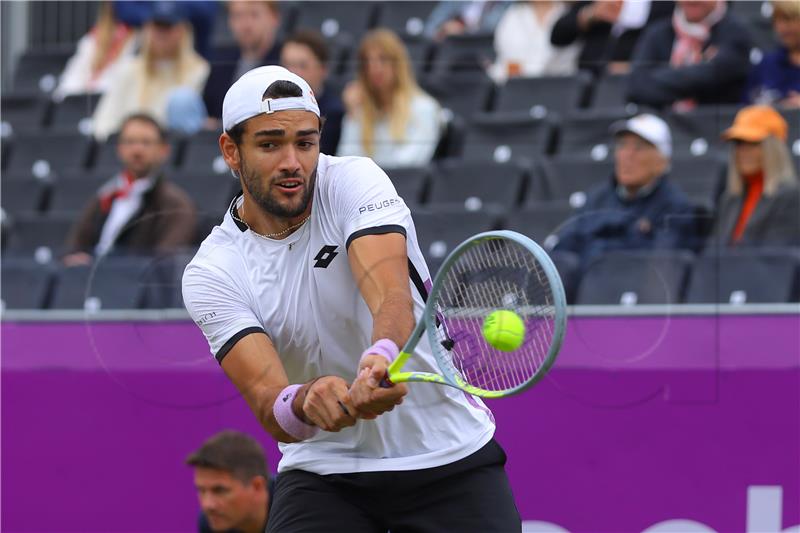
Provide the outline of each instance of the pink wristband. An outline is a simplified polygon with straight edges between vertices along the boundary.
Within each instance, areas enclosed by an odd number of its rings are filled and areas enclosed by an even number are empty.
[[[312,425],[306,423],[296,416],[292,408],[293,401],[298,391],[302,386],[301,384],[295,384],[285,387],[279,394],[273,406],[273,414],[278,424],[286,433],[295,438],[302,441],[310,438],[318,433],[319,427]]]
[[[359,365],[367,355],[380,355],[385,357],[390,364],[392,363],[399,353],[399,348],[392,340],[385,338],[377,341],[362,354]]]

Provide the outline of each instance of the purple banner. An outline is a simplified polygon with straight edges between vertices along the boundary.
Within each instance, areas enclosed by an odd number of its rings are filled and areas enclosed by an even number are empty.
[[[800,316],[762,316],[582,317],[570,319],[563,352],[550,375],[532,390],[517,397],[491,402],[498,426],[497,437],[509,455],[507,468],[521,514],[532,530],[577,532],[740,531],[780,531],[800,524]],[[205,438],[224,428],[236,428],[257,436],[266,447],[273,470],[279,458],[277,450],[213,359],[199,330],[191,322],[71,323],[2,323],[2,532],[194,531],[197,508],[190,469],[182,462]]]

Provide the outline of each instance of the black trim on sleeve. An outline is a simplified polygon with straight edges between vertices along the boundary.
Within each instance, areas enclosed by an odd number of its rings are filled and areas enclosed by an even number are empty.
[[[224,358],[240,339],[248,335],[254,333],[266,333],[262,327],[248,327],[236,333],[222,346],[215,356],[216,359],[220,365]]]
[[[427,303],[428,297],[428,292],[420,275],[418,271],[413,263],[409,257],[408,264],[409,274],[411,279],[418,291],[423,301]]]
[[[372,227],[359,230],[351,234],[346,241],[346,251],[354,240],[367,235],[376,235],[392,233],[400,233],[405,237],[407,237],[406,229],[400,225],[385,225],[381,226]]]

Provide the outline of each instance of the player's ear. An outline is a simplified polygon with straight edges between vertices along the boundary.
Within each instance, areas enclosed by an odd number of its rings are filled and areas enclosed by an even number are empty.
[[[240,153],[238,147],[232,138],[227,133],[223,133],[219,139],[219,145],[224,160],[228,167],[238,174],[241,169]]]

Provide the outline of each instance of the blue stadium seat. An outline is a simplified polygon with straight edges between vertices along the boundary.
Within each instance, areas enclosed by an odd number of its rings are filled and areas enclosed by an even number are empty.
[[[22,132],[37,132],[41,130],[44,124],[48,108],[48,100],[38,92],[28,93],[5,93],[0,100],[0,116],[5,135]]]
[[[64,100],[54,105],[50,121],[50,127],[54,130],[72,131],[77,132],[81,130],[86,121],[90,121],[99,100],[100,96],[99,94],[68,95]]]
[[[800,250],[796,248],[792,249],[751,249],[726,250],[702,255],[696,261],[692,272],[687,295],[687,303],[729,303],[733,304],[756,303],[781,303],[797,301],[800,288]]]
[[[223,213],[239,188],[239,182],[230,173],[220,175],[212,172],[198,173],[187,171],[181,171],[171,176],[172,181],[186,192],[194,203],[199,213],[219,215]]]
[[[577,291],[576,303],[580,305],[604,305],[673,304],[681,302],[687,276],[693,257],[690,252],[679,250],[675,251],[622,251],[607,253],[591,262],[586,268]]]
[[[457,159],[441,161],[432,168],[433,175],[428,204],[450,209],[464,209],[470,211],[491,210],[504,212],[518,205],[523,188],[527,182],[528,168],[517,163],[496,163],[489,161],[471,161]]]
[[[211,173],[224,174],[230,176],[230,172],[222,157],[219,146],[219,139],[220,133],[216,131],[203,131],[185,139],[185,143],[181,159],[178,168],[185,172]]]
[[[716,194],[725,169],[725,164],[716,154],[706,156],[696,157],[674,157],[671,162],[670,179],[695,203],[708,207],[714,206],[716,199]]]
[[[74,222],[74,217],[70,215],[58,214],[35,214],[33,215],[20,215],[14,218],[9,233],[8,243],[6,244],[5,253],[14,256],[31,258],[35,257],[42,262],[47,262],[58,258],[64,251],[65,242]]]
[[[582,207],[585,203],[589,193],[595,187],[605,183],[611,178],[614,166],[613,160],[597,161],[583,157],[577,157],[559,156],[559,157],[542,160],[541,164],[546,180],[549,196],[552,200],[567,201],[575,209]]]
[[[443,74],[464,71],[484,71],[487,66],[493,63],[495,58],[494,43],[494,36],[490,33],[477,33],[475,34],[451,35],[441,42],[433,55],[431,69],[434,74]],[[457,87],[456,84],[450,87]]]
[[[485,212],[466,212],[462,210],[452,212],[441,209],[432,210],[428,209],[419,209],[414,212],[414,220],[420,247],[432,275],[436,272],[446,256],[459,244],[467,238],[477,233],[497,228],[497,221],[495,216]]]
[[[194,247],[187,249],[177,250],[168,256],[154,257],[148,265],[143,277],[144,293],[144,300],[143,307],[150,309],[160,309],[183,308],[182,289],[182,277],[186,266],[192,259],[197,251]]]
[[[626,91],[628,83],[628,75],[612,75],[608,74],[601,77],[594,85],[593,92],[590,99],[591,103],[590,107],[595,110],[602,111],[614,111],[619,112],[627,109],[635,112],[636,105],[628,102],[626,98]]]
[[[376,26],[380,27],[389,28],[399,35],[404,36],[420,36],[424,30],[425,23],[429,15],[437,5],[437,1],[428,1],[410,0],[412,1],[394,2],[383,2],[379,4],[379,11]]]
[[[531,117],[528,113],[488,113],[473,116],[468,123],[464,138],[463,155],[464,159],[492,161],[500,163],[515,161],[530,164],[551,149],[554,129],[548,120]]]
[[[58,78],[62,72],[67,61],[74,52],[74,45],[64,47],[46,47],[26,50],[18,60],[14,74],[12,87],[14,91],[33,93],[37,92],[50,93],[57,87]]]
[[[96,195],[101,186],[105,184],[110,178],[110,176],[87,176],[81,179],[60,179],[55,181],[52,186],[48,207],[49,213],[68,213],[77,214],[81,212]]]
[[[61,267],[58,272],[50,307],[56,309],[85,309],[92,311],[103,309],[137,309],[143,307],[145,290],[145,274],[152,259],[141,257],[109,257],[98,259],[92,266],[70,267]]]
[[[504,85],[498,88],[494,110],[502,112],[509,111],[529,111],[532,116],[541,116],[545,113],[555,113],[562,115],[584,106],[587,89],[591,81],[591,76],[587,73],[581,72],[573,76],[534,77],[529,78],[517,77],[509,79]]]
[[[477,113],[481,113],[487,110],[494,86],[492,80],[482,71],[468,71],[449,74],[431,74],[423,77],[419,80],[422,88],[438,101],[442,107],[459,116],[468,119]]]
[[[673,155],[677,157],[684,156],[702,156],[716,152],[720,153],[725,151],[725,141],[720,138],[721,133],[732,125],[735,116],[742,106],[731,105],[719,106],[700,106],[688,113],[669,113],[664,116],[670,127],[673,140]]]
[[[561,251],[550,251],[549,254],[558,272],[564,286],[567,303],[571,305],[574,304],[575,293],[580,280],[580,260],[577,254],[571,252]]]
[[[386,171],[399,195],[404,201],[409,208],[413,208],[424,202],[427,189],[430,171],[429,167],[398,167],[385,170]]]
[[[53,271],[50,266],[40,264],[32,259],[18,259],[5,257],[0,265],[3,273],[0,277],[2,286],[2,309],[42,309],[46,307],[52,285]]]
[[[573,156],[590,157],[595,160],[602,161],[612,158],[613,136],[609,130],[612,124],[620,120],[627,119],[630,115],[624,110],[619,109],[615,110],[595,110],[569,114],[561,119],[559,131],[558,153]]]
[[[91,146],[89,139],[78,134],[54,133],[31,133],[15,135],[13,148],[6,164],[6,170],[16,174],[25,174],[43,177],[60,174],[67,171],[84,168],[87,161]]]
[[[549,245],[548,237],[556,233],[559,227],[568,222],[575,212],[566,202],[547,202],[526,206],[526,208],[518,211],[512,211],[506,215],[503,227],[524,234],[543,246]]]
[[[351,42],[356,43],[373,24],[376,11],[374,2],[340,1],[334,2],[311,1],[299,3],[296,19],[294,23],[295,29],[315,29],[328,39],[336,39],[345,38]]]
[[[2,193],[0,196],[3,211],[12,217],[22,214],[32,214],[42,210],[46,202],[50,187],[48,182],[26,176],[20,176],[14,177],[7,174],[3,176],[2,185]]]

